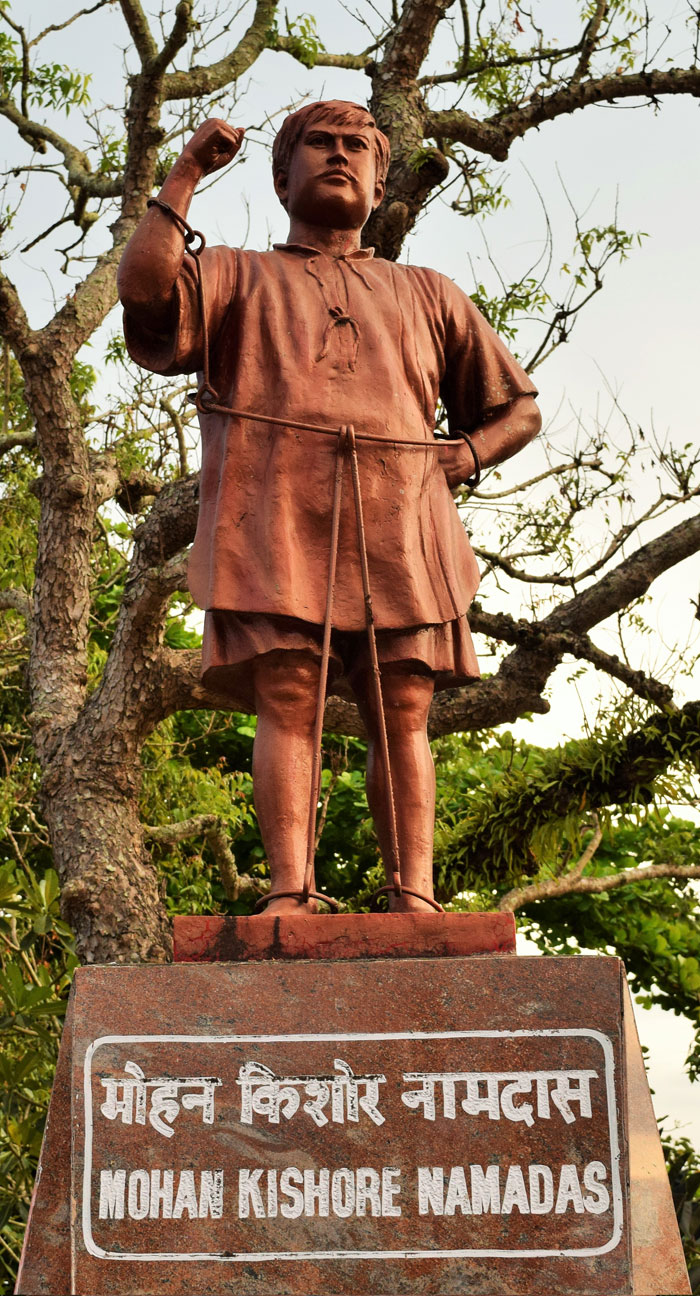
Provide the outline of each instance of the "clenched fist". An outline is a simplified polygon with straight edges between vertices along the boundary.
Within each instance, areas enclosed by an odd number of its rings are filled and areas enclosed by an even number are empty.
[[[243,128],[232,126],[220,119],[213,118],[202,123],[184,148],[182,156],[192,159],[197,165],[203,176],[210,174],[222,168],[231,162],[240,149],[245,132]]]

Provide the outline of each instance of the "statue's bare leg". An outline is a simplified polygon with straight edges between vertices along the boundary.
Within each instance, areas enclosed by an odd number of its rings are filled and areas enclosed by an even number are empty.
[[[382,688],[397,824],[402,883],[428,897],[433,897],[433,845],[435,802],[435,771],[427,734],[427,721],[434,690],[433,678],[391,669],[382,670]],[[353,687],[368,734],[367,795],[385,865],[391,858],[385,775],[378,738],[377,718],[372,675],[363,671],[353,679]],[[406,912],[429,910],[431,906],[407,894],[398,899],[389,893],[389,906],[392,910]]]
[[[259,656],[252,665],[258,725],[253,750],[254,802],[269,863],[273,891],[302,891],[306,865],[308,821],[313,755],[313,735],[320,665],[311,654],[294,650],[278,650]],[[265,913],[300,913],[300,902],[291,897],[270,901]],[[307,909],[314,912],[315,902],[308,902]]]

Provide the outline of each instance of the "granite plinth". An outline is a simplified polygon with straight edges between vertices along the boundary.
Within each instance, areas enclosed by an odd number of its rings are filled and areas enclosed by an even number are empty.
[[[310,915],[301,912],[297,915],[279,917],[263,914],[253,917],[197,916],[177,916],[174,921],[174,958],[175,962],[252,961],[263,960],[409,958],[444,958],[515,953],[515,919],[512,913],[451,913]]]
[[[76,977],[18,1288],[34,1296],[183,1295],[297,1296],[463,1296],[637,1296],[690,1291],[621,965],[618,960],[455,957],[307,959],[80,969]]]

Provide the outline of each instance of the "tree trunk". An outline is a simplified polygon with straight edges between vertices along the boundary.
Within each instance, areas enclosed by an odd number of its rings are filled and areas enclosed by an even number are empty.
[[[32,647],[29,669],[34,743],[42,772],[41,801],[62,886],[62,914],[74,931],[81,963],[164,961],[171,957],[172,939],[156,873],[145,849],[138,811],[140,776],[138,757],[140,735],[133,724],[119,724],[120,708],[108,719],[96,713],[95,696],[87,697],[87,652],[91,594],[91,553],[99,498],[77,405],[70,390],[71,348],[55,343],[52,352],[35,338],[23,353],[28,400],[34,413],[45,473],[38,486],[41,504],[35,584]],[[126,711],[126,697],[132,679],[122,676],[122,711]]]
[[[68,739],[46,773],[41,787],[42,808],[50,831],[56,867],[62,884],[61,904],[63,917],[73,929],[81,963],[167,961],[172,954],[172,938],[155,869],[144,846],[133,768],[92,751],[88,757]]]

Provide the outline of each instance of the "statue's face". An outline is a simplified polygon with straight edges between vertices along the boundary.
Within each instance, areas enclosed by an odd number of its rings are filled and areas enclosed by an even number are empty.
[[[372,129],[337,123],[330,119],[317,122],[305,129],[295,149],[288,173],[279,172],[275,178],[275,189],[291,218],[318,225],[341,229],[361,229],[384,195],[384,183],[377,178],[373,134]]]

